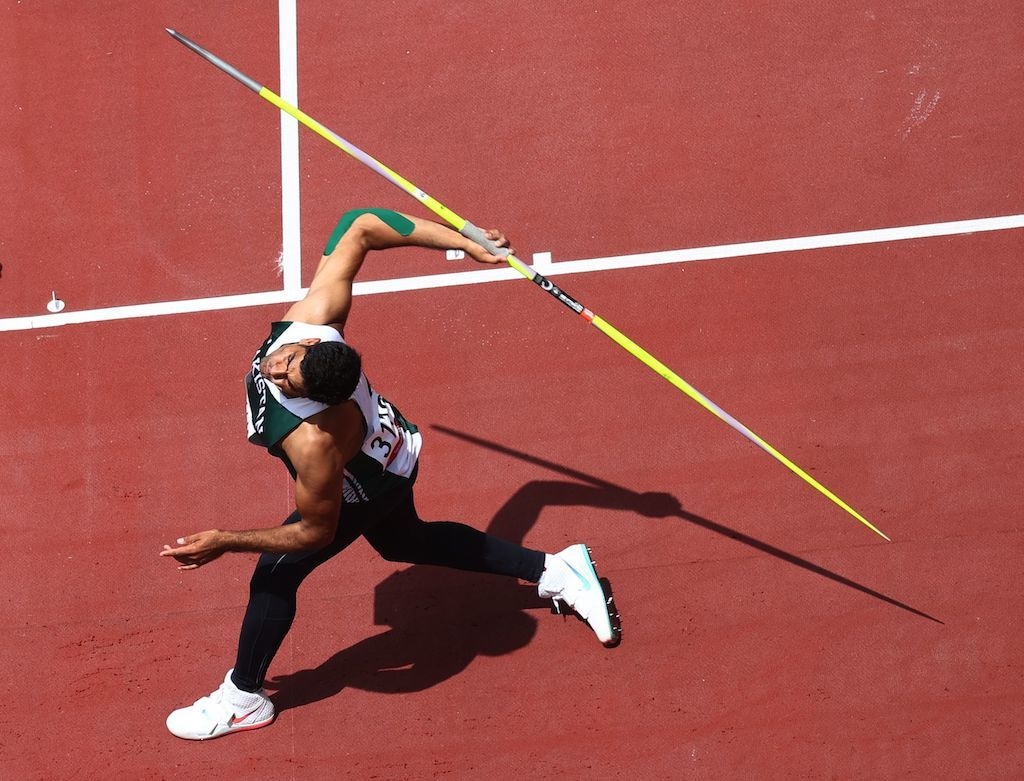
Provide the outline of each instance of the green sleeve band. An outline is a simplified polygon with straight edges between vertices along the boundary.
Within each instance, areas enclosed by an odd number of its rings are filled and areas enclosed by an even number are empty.
[[[323,254],[328,256],[333,252],[341,238],[359,216],[368,213],[376,216],[402,236],[409,236],[414,228],[413,222],[402,215],[390,209],[378,208],[362,208],[350,210],[343,214],[328,241]]]

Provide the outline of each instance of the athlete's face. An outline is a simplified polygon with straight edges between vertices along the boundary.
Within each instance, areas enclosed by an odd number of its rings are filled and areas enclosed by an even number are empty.
[[[305,394],[300,369],[300,365],[309,348],[320,341],[319,339],[304,339],[298,342],[283,345],[266,356],[260,363],[260,374],[279,388],[283,394],[289,397],[301,397]]]

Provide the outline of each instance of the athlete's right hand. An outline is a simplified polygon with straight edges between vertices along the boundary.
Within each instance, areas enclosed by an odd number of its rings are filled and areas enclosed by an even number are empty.
[[[179,562],[178,570],[188,570],[195,569],[218,558],[227,550],[220,540],[220,530],[209,530],[177,539],[178,548],[165,544],[159,556],[171,556]]]
[[[470,242],[469,253],[477,262],[488,264],[500,264],[505,262],[504,256],[490,254],[485,248],[474,242]],[[510,245],[508,238],[498,229],[489,229],[484,232],[486,237],[496,245],[501,248],[507,248],[511,254],[515,255],[515,251]]]

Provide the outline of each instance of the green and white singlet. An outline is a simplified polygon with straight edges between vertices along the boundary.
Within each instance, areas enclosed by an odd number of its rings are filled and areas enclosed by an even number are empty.
[[[357,404],[366,425],[366,433],[360,452],[346,465],[343,498],[346,503],[366,502],[411,481],[414,477],[423,438],[415,426],[407,421],[395,407],[372,389],[364,373],[350,399]],[[305,398],[291,398],[283,395],[278,387],[262,377],[258,369],[262,359],[283,345],[294,343],[306,338],[343,342],[341,335],[332,327],[295,322],[277,322],[272,324],[270,336],[254,356],[251,370],[246,377],[248,441],[266,448],[271,454],[281,458],[294,478],[295,470],[281,446],[282,440],[306,419],[326,409],[328,405]]]

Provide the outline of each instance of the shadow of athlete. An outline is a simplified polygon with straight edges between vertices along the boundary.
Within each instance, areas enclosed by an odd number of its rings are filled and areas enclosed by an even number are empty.
[[[317,667],[270,679],[264,685],[275,692],[274,701],[280,711],[328,698],[348,688],[384,693],[409,693],[432,687],[463,671],[479,655],[495,656],[510,653],[532,641],[538,621],[525,611],[547,605],[530,586],[519,585],[510,580],[416,564],[385,579],[375,589],[374,622],[391,628],[341,651]],[[506,502],[489,523],[487,532],[520,543],[547,507],[567,506],[617,510],[655,519],[680,519],[918,616],[942,624],[939,619],[805,559],[684,509],[677,498],[665,492],[641,493],[537,457],[443,426],[432,426],[437,431],[565,475],[570,480],[535,480],[523,486]]]
[[[317,667],[267,679],[263,686],[272,693],[278,712],[331,697],[346,688],[393,694],[420,691],[445,681],[466,669],[476,657],[505,655],[527,645],[536,633],[537,619],[525,611],[551,605],[537,596],[536,588],[508,579],[426,565],[415,565],[389,576],[375,588],[374,623],[391,628],[336,653]],[[558,480],[533,481],[521,487],[498,511],[487,526],[486,533],[521,544],[546,507],[563,506],[615,509],[655,517],[670,517],[680,505],[668,494],[642,494],[609,484],[593,485]]]
[[[634,509],[649,517],[675,517],[770,555],[780,560],[801,568],[936,623],[943,624],[941,620],[908,605],[775,546],[721,524],[685,510],[675,497],[660,493],[637,494],[596,477],[472,435],[442,426],[432,426],[437,430],[448,435],[471,443],[565,475],[583,483],[617,492],[626,492],[635,498]]]

